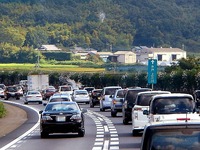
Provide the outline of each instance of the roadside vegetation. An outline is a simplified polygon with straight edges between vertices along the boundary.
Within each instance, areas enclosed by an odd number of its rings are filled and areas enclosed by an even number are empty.
[[[0,104],[0,118],[4,117],[6,114],[6,110],[3,103],[1,101]]]

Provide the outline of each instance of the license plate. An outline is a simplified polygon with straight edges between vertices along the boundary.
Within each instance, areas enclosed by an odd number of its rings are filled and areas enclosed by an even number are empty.
[[[56,119],[57,122],[64,122],[65,120],[65,116],[57,116]]]

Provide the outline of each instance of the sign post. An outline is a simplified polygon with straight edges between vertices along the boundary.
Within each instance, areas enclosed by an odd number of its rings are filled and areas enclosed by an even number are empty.
[[[153,89],[153,84],[156,84],[157,82],[157,59],[149,59],[148,62],[148,84],[152,84],[152,91]]]

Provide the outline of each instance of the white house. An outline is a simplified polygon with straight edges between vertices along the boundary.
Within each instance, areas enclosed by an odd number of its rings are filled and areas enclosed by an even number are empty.
[[[182,58],[186,58],[186,51],[183,50],[178,48],[153,48],[143,47],[140,49],[138,48],[134,50],[136,54],[137,60],[138,63],[147,64],[149,58],[156,59],[157,59],[158,65],[163,66],[169,66],[173,63],[177,63],[177,59],[178,60]]]
[[[60,49],[54,45],[43,45],[39,48],[38,49],[38,50],[43,51],[61,51],[61,49]]]
[[[111,52],[97,52],[97,53],[100,57],[100,59],[101,57],[103,61],[106,62],[107,62],[107,58],[111,55],[113,55],[113,53]]]
[[[136,63],[136,54],[134,52],[130,51],[118,51],[113,54],[118,56],[117,59],[117,60],[119,63],[130,64]]]

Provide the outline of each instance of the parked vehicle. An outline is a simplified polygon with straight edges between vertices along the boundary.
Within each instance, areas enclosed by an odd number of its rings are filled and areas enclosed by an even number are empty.
[[[185,121],[187,122],[171,123],[164,123],[150,125],[145,128],[143,134],[141,142],[141,146],[140,150],[197,150],[199,149],[200,141],[200,123],[198,122],[189,122]]]
[[[143,131],[146,124],[148,124],[148,120],[147,116],[143,114],[144,109],[145,110],[149,110],[149,107],[150,101],[152,97],[153,96],[159,94],[169,94],[172,92],[166,91],[146,91],[144,92],[139,92],[137,95],[134,107],[132,109],[132,135],[136,135],[141,131]]]
[[[100,104],[101,93],[102,89],[96,89],[92,90],[90,97],[90,102],[89,105],[90,103],[90,108],[94,108],[93,107]]]
[[[52,88],[48,88],[43,90],[41,91],[43,92],[41,92],[43,100],[48,100],[56,91],[57,90]]]
[[[6,86],[4,93],[4,99],[7,100],[11,97],[16,98],[18,100],[19,100],[21,95],[21,91],[22,89],[17,86],[11,85],[13,86]]]
[[[111,102],[111,115],[112,117],[116,117],[116,116],[118,112],[122,112],[122,106],[124,99],[124,97],[127,91],[126,89],[119,89],[115,91],[114,95],[111,95],[110,98],[112,99]]]
[[[40,92],[35,90],[32,91],[28,91],[25,95],[24,100],[24,104],[27,104],[31,102],[38,102],[40,104],[44,103],[42,101],[42,96]]]
[[[72,95],[72,100],[78,103],[84,103],[89,104],[90,100],[89,93],[88,94],[87,90],[74,90],[74,91]]]
[[[137,87],[135,88],[131,88],[127,89],[127,91],[125,95],[124,100],[122,107],[122,116],[123,124],[125,124],[125,125],[129,123],[131,120],[132,122],[132,109],[135,104],[136,97],[139,92],[149,91],[153,90],[149,88],[143,88]]]
[[[113,95],[114,94],[116,90],[121,89],[123,89],[119,86],[106,86],[108,87],[104,87],[102,90],[100,101],[100,111],[105,111],[105,109],[109,109],[111,108],[111,104],[112,98],[111,100],[110,95]]]
[[[144,111],[143,113],[147,115],[148,115],[149,121],[150,124],[156,122],[163,122],[161,123],[168,122],[174,122],[189,121],[187,122],[194,121],[200,121],[200,118],[199,113],[195,112],[195,103],[192,95],[188,94],[180,93],[182,94],[177,93],[174,93],[170,94],[165,94],[157,95],[153,96],[151,102],[150,101],[149,111],[145,110]]]
[[[54,133],[78,133],[78,136],[83,137],[85,134],[84,120],[84,116],[83,113],[87,111],[83,109],[81,110],[80,108],[76,102],[63,101],[61,102],[56,102],[48,103],[43,111],[38,112],[41,114],[40,126],[40,130],[41,138],[44,138],[48,136],[49,134]]]

